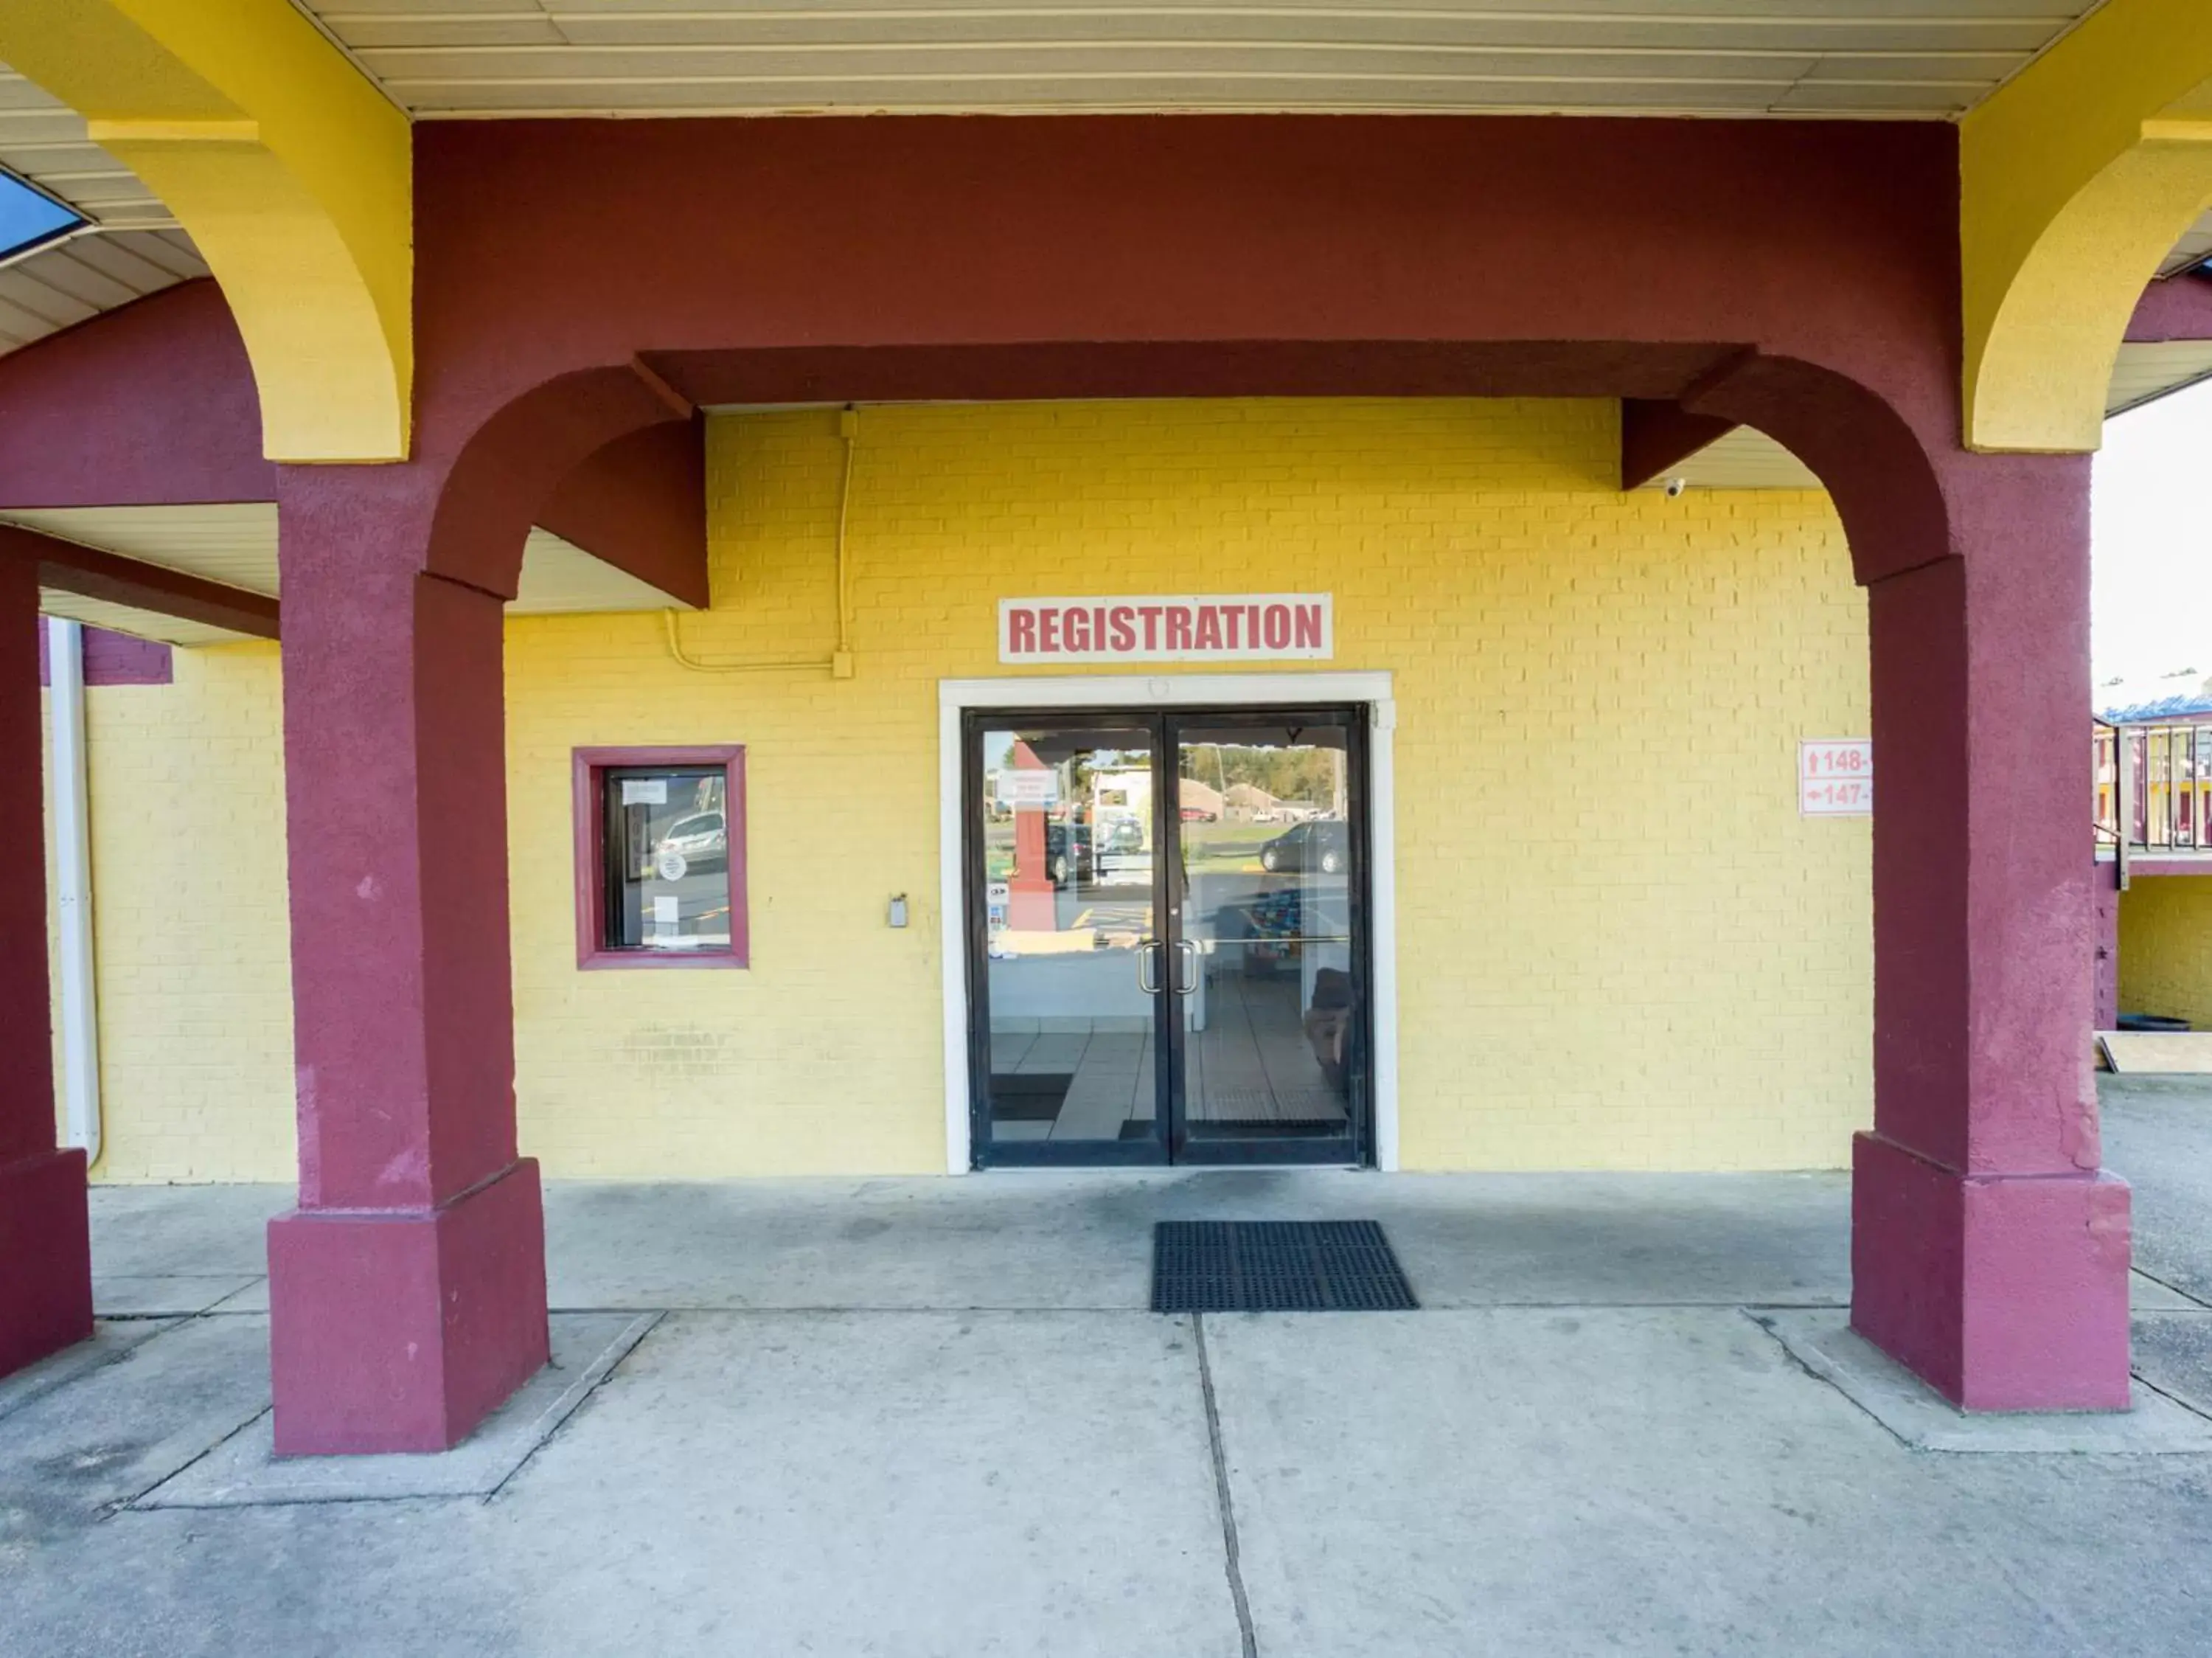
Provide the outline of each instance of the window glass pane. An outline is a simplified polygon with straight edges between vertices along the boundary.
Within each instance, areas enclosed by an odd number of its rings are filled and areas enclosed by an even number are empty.
[[[726,772],[719,766],[613,768],[601,773],[605,826],[605,948],[662,951],[728,950],[732,944],[732,899]]]

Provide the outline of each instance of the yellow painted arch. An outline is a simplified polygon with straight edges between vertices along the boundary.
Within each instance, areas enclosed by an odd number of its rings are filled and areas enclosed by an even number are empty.
[[[1961,251],[1966,443],[1976,450],[2094,451],[2100,442],[2106,389],[2130,314],[2164,257],[2212,201],[2212,0],[2112,0],[1961,122]]]
[[[259,388],[266,453],[285,461],[379,461],[404,459],[409,444],[413,369],[411,143],[408,119],[284,0],[8,0],[0,6],[0,58],[87,117],[91,137],[140,174],[193,237],[237,317]]]

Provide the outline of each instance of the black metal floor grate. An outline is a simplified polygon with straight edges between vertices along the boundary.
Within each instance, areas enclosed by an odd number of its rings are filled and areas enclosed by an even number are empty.
[[[1418,1309],[1419,1304],[1380,1225],[1373,1221],[1325,1222],[1161,1222],[1155,1225],[1152,1309],[1162,1313]]]

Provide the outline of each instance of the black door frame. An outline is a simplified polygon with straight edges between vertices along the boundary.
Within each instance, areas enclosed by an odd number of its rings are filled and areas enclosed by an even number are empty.
[[[961,710],[962,922],[965,940],[971,1167],[1310,1165],[1373,1167],[1376,1153],[1373,1019],[1371,814],[1369,734],[1371,704],[1289,704],[1257,705],[969,707]],[[1301,722],[1340,725],[1346,732],[1352,810],[1348,828],[1353,857],[1348,896],[1353,1006],[1347,1134],[1318,1138],[1191,1140],[1188,1131],[1186,1033],[1175,977],[1182,966],[1182,907],[1169,875],[1183,868],[1177,737],[1184,727],[1277,726]],[[986,853],[979,812],[983,783],[981,739],[984,730],[1047,724],[1146,731],[1154,748],[1154,868],[1152,898],[1161,987],[1153,994],[1156,1096],[1153,1137],[1139,1141],[994,1141],[992,1136]]]

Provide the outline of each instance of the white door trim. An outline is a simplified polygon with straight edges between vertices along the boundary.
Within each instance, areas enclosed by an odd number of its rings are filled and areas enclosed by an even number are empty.
[[[967,1173],[971,1163],[966,937],[963,910],[961,727],[963,710],[999,707],[1057,708],[1357,704],[1370,707],[1369,790],[1372,1053],[1376,1158],[1378,1168],[1393,1172],[1399,1167],[1398,1070],[1395,872],[1394,693],[1388,672],[1318,672],[1240,674],[1093,675],[939,680],[940,898],[947,1167],[951,1173]]]

